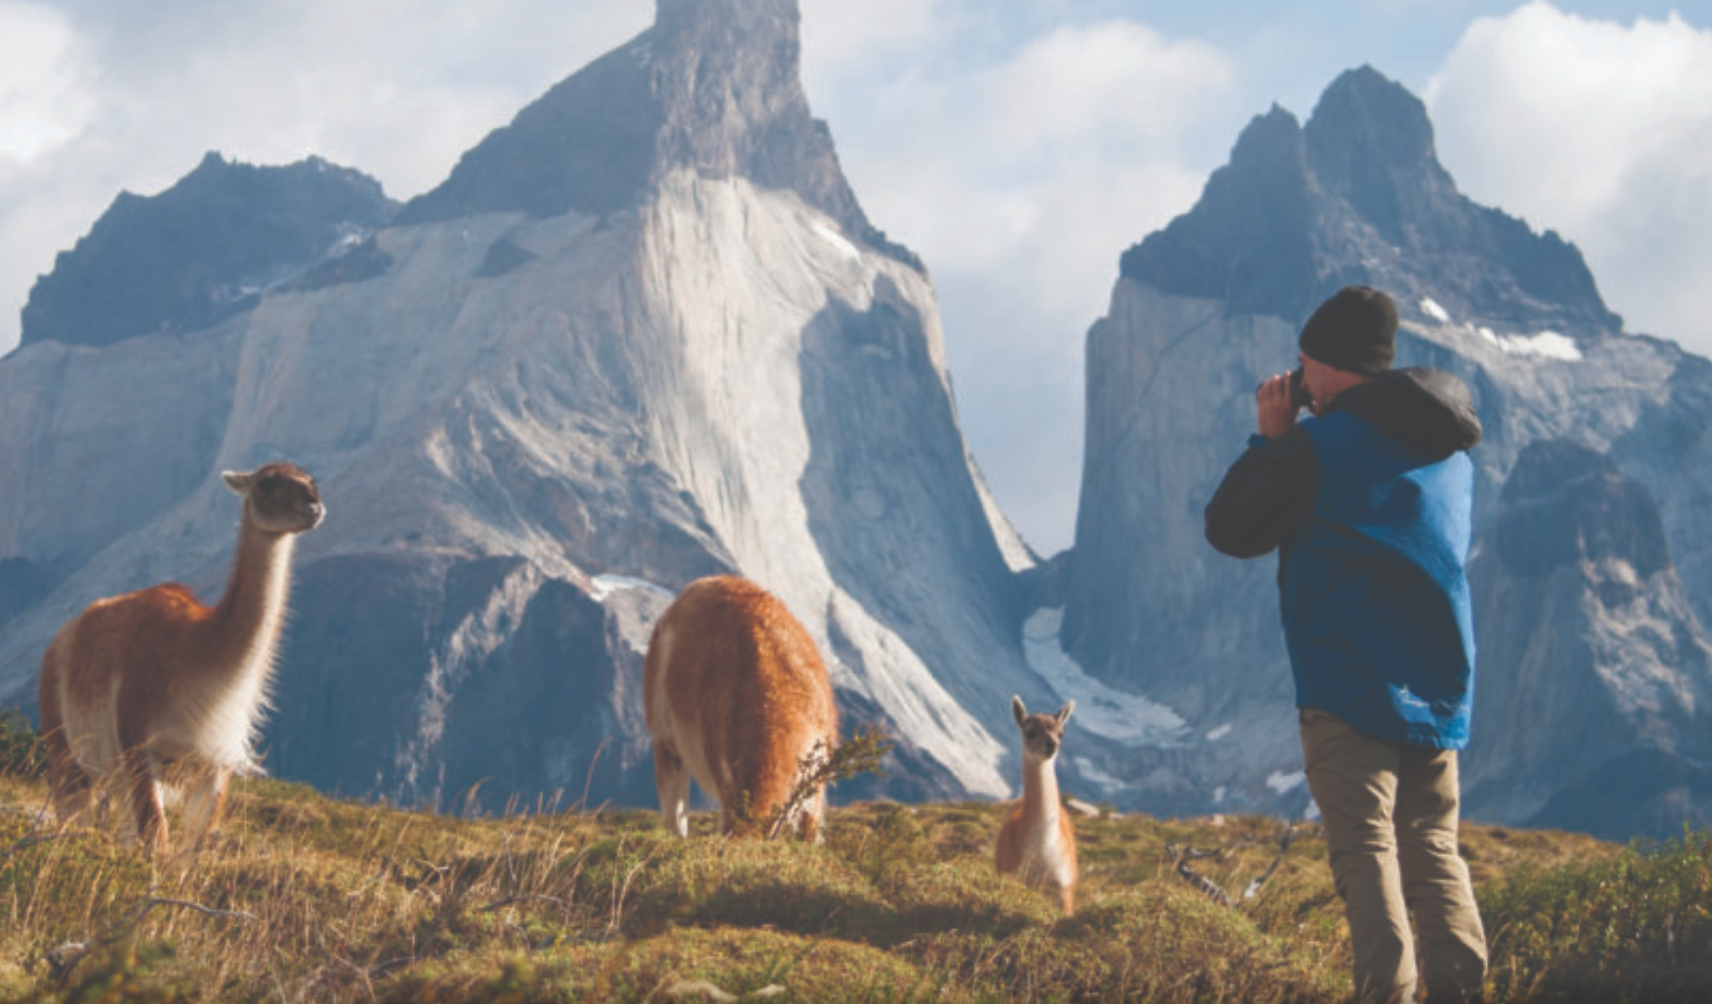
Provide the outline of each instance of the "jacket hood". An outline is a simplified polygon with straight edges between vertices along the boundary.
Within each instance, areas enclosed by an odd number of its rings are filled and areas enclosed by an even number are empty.
[[[1368,382],[1349,388],[1335,398],[1331,410],[1347,412],[1421,453],[1439,460],[1477,445],[1483,435],[1470,392],[1462,381],[1448,372],[1427,368],[1406,368],[1386,372]]]

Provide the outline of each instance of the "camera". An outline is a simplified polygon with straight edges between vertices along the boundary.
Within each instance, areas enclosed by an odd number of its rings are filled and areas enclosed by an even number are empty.
[[[1311,407],[1312,397],[1306,388],[1304,382],[1304,369],[1299,366],[1287,375],[1291,404],[1298,409]],[[1257,385],[1256,391],[1258,391],[1262,385]]]
[[[1312,396],[1305,387],[1304,380],[1305,375],[1302,367],[1298,367],[1290,372],[1288,379],[1291,403],[1298,408],[1309,408],[1312,403]]]

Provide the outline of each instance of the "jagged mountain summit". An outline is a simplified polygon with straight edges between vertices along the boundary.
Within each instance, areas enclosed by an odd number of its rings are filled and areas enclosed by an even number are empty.
[[[1277,105],[1251,122],[1238,139],[1228,164],[1213,173],[1196,208],[1123,253],[1119,274],[1175,296],[1218,300],[1249,314],[1304,318],[1330,292],[1357,281],[1372,284],[1413,305],[1431,299],[1461,321],[1505,328],[1544,324],[1566,334],[1592,336],[1621,329],[1621,319],[1606,309],[1580,253],[1551,231],[1535,235],[1523,221],[1463,197],[1436,158],[1431,125],[1419,100],[1369,66],[1345,73],[1329,86],[1305,126]]]
[[[827,126],[812,116],[800,82],[799,12],[795,0],[659,0],[654,28],[554,87],[465,154],[444,183],[403,207],[400,223],[424,222],[484,212],[515,210],[546,217],[572,210],[597,214],[640,204],[667,174],[686,169],[708,178],[746,177],[761,187],[794,192],[864,244],[919,268],[919,258],[870,224],[841,170]]]
[[[398,207],[372,178],[314,157],[287,167],[262,167],[230,162],[212,151],[192,172],[168,190],[150,198],[122,192],[87,236],[57,258],[54,269],[35,283],[21,315],[21,346],[47,340],[100,347],[140,335],[196,331],[256,305],[263,292],[321,262],[345,254],[391,217]]]
[[[218,471],[288,458],[316,474],[330,514],[299,552],[293,611],[263,745],[267,770],[333,791],[435,805],[542,800],[652,802],[652,769],[640,695],[641,661],[652,621],[681,586],[709,572],[740,572],[778,593],[825,651],[847,722],[883,724],[900,739],[889,776],[844,793],[918,797],[1008,792],[1008,695],[1047,702],[1018,640],[1018,568],[1033,560],[999,516],[970,461],[956,419],[932,289],[915,258],[868,223],[838,166],[827,128],[810,116],[798,77],[798,10],[791,0],[660,0],[655,26],[552,89],[465,155],[442,186],[399,209],[337,254],[272,278],[243,310],[207,317],[184,305],[140,331],[102,328],[72,340],[47,331],[0,363],[0,463],[18,489],[0,496],[0,564],[17,607],[0,613],[0,695],[28,706],[41,649],[60,622],[94,598],[170,578],[216,593],[231,539]],[[43,280],[87,294],[136,263],[91,256],[88,266]],[[161,199],[185,234],[182,261],[200,260],[208,205]]]
[[[1297,812],[1305,805],[1290,678],[1278,622],[1274,559],[1242,563],[1216,554],[1202,539],[1202,507],[1253,429],[1255,382],[1295,365],[1298,328],[1315,306],[1342,285],[1365,282],[1391,291],[1403,315],[1398,365],[1432,365],[1458,374],[1473,390],[1486,437],[1476,451],[1477,681],[1474,742],[1464,759],[1472,812],[1491,821],[1569,825],[1625,836],[1712,818],[1706,743],[1707,619],[1712,610],[1712,569],[1707,563],[1712,366],[1667,342],[1624,334],[1573,245],[1461,196],[1434,154],[1431,127],[1420,101],[1368,67],[1335,80],[1305,125],[1277,107],[1251,122],[1193,210],[1124,253],[1108,313],[1088,332],[1088,438],[1077,537],[1065,569],[1064,646],[1094,678],[1170,707],[1184,723],[1174,738],[1139,752],[1128,779],[1111,763],[1111,798],[1196,812],[1219,808]],[[1649,764],[1651,779],[1621,792],[1595,790],[1626,774],[1626,764]],[[1561,505],[1536,504],[1547,489],[1564,493]]]

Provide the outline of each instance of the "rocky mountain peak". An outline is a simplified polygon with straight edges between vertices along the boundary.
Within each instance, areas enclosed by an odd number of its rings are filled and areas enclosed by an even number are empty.
[[[1445,222],[1458,216],[1465,205],[1436,156],[1432,128],[1422,101],[1368,66],[1342,74],[1324,93],[1303,131],[1317,183],[1331,196],[1342,201],[1390,244],[1405,247],[1455,243],[1459,237]]]
[[[122,192],[73,250],[58,254],[53,272],[38,279],[22,312],[22,346],[47,340],[101,347],[155,332],[176,333],[204,328],[253,305],[259,293],[284,281],[384,224],[398,208],[373,178],[315,157],[284,167],[248,165],[209,152],[190,174],[154,197]]]
[[[1543,322],[1573,338],[1595,338],[1621,329],[1621,319],[1605,308],[1580,252],[1551,231],[1536,235],[1524,222],[1466,199],[1437,159],[1430,120],[1418,97],[1366,66],[1344,73],[1327,88],[1305,127],[1277,106],[1252,121],[1235,144],[1229,165],[1214,172],[1194,209],[1124,253],[1120,273],[1168,294],[1225,300],[1236,312],[1274,316],[1296,325],[1324,298],[1348,283],[1369,283],[1393,292],[1408,317],[1435,324],[1423,305],[1430,300],[1457,322],[1509,331]]]
[[[1444,176],[1435,152],[1433,129],[1422,101],[1368,65],[1342,73],[1323,93],[1305,128],[1307,141],[1315,159],[1315,169],[1323,182],[1347,178],[1362,161],[1408,170]]]
[[[800,80],[800,12],[796,0],[659,0],[653,27],[560,83],[464,155],[445,183],[410,203],[399,216],[401,223],[418,223],[486,212],[522,211],[541,218],[576,211],[600,214],[642,203],[666,173],[687,167],[708,178],[743,177],[764,188],[792,191],[837,220],[851,236],[919,269],[917,256],[892,242],[868,221],[843,174],[826,124],[812,117]]]
[[[1259,314],[1294,311],[1305,289],[1316,286],[1310,238],[1315,197],[1302,130],[1294,115],[1276,105],[1250,122],[1237,139],[1229,164],[1211,174],[1197,208],[1123,253],[1119,268],[1123,275],[1134,277],[1167,291],[1198,298],[1228,300],[1234,309]]]
[[[669,164],[689,166],[715,177],[770,171],[766,156],[779,140],[813,125],[800,81],[799,9],[795,0],[659,0],[654,31],[653,84],[666,118],[660,138],[660,154]]]

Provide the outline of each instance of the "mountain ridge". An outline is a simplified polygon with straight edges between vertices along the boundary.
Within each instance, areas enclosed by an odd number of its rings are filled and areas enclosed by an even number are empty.
[[[0,365],[0,466],[19,472],[20,492],[0,498],[0,552],[11,570],[65,566],[46,598],[33,586],[0,630],[1,694],[27,704],[41,639],[93,597],[174,577],[206,594],[219,588],[229,549],[227,500],[214,472],[285,457],[316,473],[331,515],[299,548],[293,620],[264,737],[269,770],[331,790],[443,806],[488,777],[488,799],[585,787],[590,798],[636,804],[651,799],[650,749],[637,698],[649,626],[676,590],[705,573],[741,572],[782,596],[824,648],[848,722],[882,725],[898,737],[894,777],[865,784],[866,794],[997,795],[1006,791],[1008,711],[986,683],[1035,695],[1015,634],[1014,531],[1002,525],[961,440],[932,289],[913,256],[878,242],[841,174],[826,129],[810,117],[798,79],[795,3],[749,0],[730,24],[710,22],[717,7],[664,1],[650,34],[597,60],[475,147],[444,185],[344,251],[266,289],[249,308],[175,334],[133,337],[91,353],[52,339],[32,343]],[[535,203],[531,180],[568,150],[611,176],[610,198]],[[590,84],[621,73],[662,110],[643,130],[574,108]],[[513,176],[487,172],[487,156],[511,143],[520,151]],[[605,153],[639,149],[647,158],[613,164]]]
[[[1223,560],[1201,538],[1198,508],[1252,429],[1253,381],[1294,359],[1297,324],[1325,284],[1370,280],[1393,288],[1405,313],[1398,360],[1452,370],[1474,390],[1488,439],[1477,451],[1476,576],[1492,661],[1477,678],[1501,695],[1477,701],[1476,730],[1524,712],[1524,653],[1558,631],[1581,702],[1555,708],[1497,770],[1470,754],[1471,802],[1500,820],[1574,820],[1590,804],[1647,831],[1708,815],[1697,740],[1711,611],[1712,365],[1666,342],[1623,334],[1572,245],[1462,197],[1437,163],[1423,106],[1369,67],[1339,76],[1305,125],[1278,106],[1249,123],[1193,210],[1123,253],[1108,312],[1088,331],[1088,438],[1075,546],[1047,563],[1028,554],[989,495],[963,441],[928,273],[868,223],[798,82],[797,9],[790,0],[661,0],[655,26],[565,79],[467,152],[442,185],[324,253],[298,255],[240,308],[209,317],[181,304],[169,322],[100,346],[40,337],[0,362],[0,463],[18,487],[0,498],[0,695],[26,704],[44,638],[92,597],[172,578],[217,591],[229,557],[231,512],[216,472],[286,456],[317,473],[331,516],[300,548],[296,608],[266,739],[269,769],[328,790],[427,805],[573,790],[630,805],[651,801],[649,746],[636,695],[650,625],[679,587],[713,571],[747,574],[783,597],[823,647],[847,722],[882,726],[899,739],[889,777],[850,787],[860,797],[1006,797],[1018,776],[1008,695],[1033,705],[1084,704],[1060,770],[1067,792],[1152,813],[1301,812],[1306,803],[1270,567]],[[1523,491],[1537,466],[1597,482],[1610,528],[1569,510],[1517,533],[1502,503],[1516,470],[1518,498],[1560,498],[1562,477]],[[1566,757],[1558,744],[1590,706],[1609,708],[1609,756]],[[1612,770],[1632,761],[1667,779],[1625,802],[1592,798]],[[1553,597],[1551,623],[1493,635],[1515,593]],[[617,88],[606,110],[589,103],[605,82]],[[1513,573],[1543,561],[1547,580]]]

